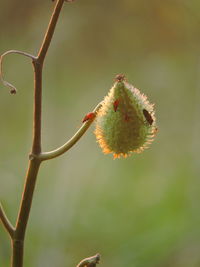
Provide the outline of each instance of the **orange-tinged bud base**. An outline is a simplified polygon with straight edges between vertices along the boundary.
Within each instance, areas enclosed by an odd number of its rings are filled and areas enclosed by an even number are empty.
[[[114,158],[126,157],[132,153],[130,152],[140,153],[152,142],[157,128],[156,126],[153,105],[149,103],[146,96],[140,93],[140,91],[129,84],[124,80],[117,80],[107,96],[106,96],[100,109],[97,113],[95,135],[100,146],[105,154],[113,153]],[[114,102],[114,108],[112,107]],[[117,108],[115,107],[117,102]]]

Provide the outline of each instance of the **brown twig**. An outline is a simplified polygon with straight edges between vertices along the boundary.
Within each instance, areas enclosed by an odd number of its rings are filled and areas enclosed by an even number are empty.
[[[0,218],[2,222],[2,223],[12,239],[14,232],[14,228],[7,217],[1,203],[0,204]]]
[[[92,120],[88,120],[71,139],[58,149],[46,153],[42,153],[41,140],[41,128],[42,106],[42,78],[43,64],[52,39],[57,22],[64,2],[72,2],[75,0],[57,0],[42,44],[36,57],[25,52],[14,50],[7,51],[0,57],[0,77],[5,86],[11,87],[11,93],[16,93],[16,89],[14,86],[3,79],[2,66],[2,60],[5,55],[13,53],[22,55],[31,58],[32,60],[34,72],[34,101],[33,124],[33,136],[31,153],[29,159],[29,163],[27,172],[19,210],[15,229],[11,224],[4,211],[2,206],[0,204],[0,217],[4,226],[10,235],[12,242],[12,259],[11,267],[23,267],[24,242],[27,225],[31,208],[35,186],[38,173],[41,162],[61,155],[73,146],[77,142],[90,126],[95,117],[97,112],[101,105],[101,102],[94,110],[94,116]],[[90,267],[95,267],[101,258],[98,254],[80,262],[79,267],[85,266]]]
[[[37,155],[41,154],[41,123],[42,101],[42,73],[44,60],[50,44],[55,28],[64,0],[57,0],[50,22],[48,26],[47,31],[37,57],[33,59],[34,75],[34,107],[33,130],[33,138],[32,149],[31,153]],[[31,207],[36,180],[41,160],[34,158],[30,159],[23,193],[20,207],[16,224],[16,229],[14,232],[12,243],[12,267],[23,267],[23,255],[24,241],[27,224]]]

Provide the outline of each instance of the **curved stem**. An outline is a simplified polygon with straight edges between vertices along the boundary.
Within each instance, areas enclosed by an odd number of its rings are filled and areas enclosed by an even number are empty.
[[[7,217],[5,212],[1,203],[0,204],[0,218],[2,222],[2,223],[9,234],[11,238],[13,237],[15,229],[14,228],[11,223]]]
[[[7,51],[0,56],[0,78],[2,82],[6,87],[10,88],[12,93],[16,93],[16,91],[17,91],[15,86],[5,80],[4,81],[3,74],[3,59],[6,55],[11,54],[16,54],[23,55],[23,56],[31,58],[33,61],[36,60],[36,57],[28,53],[22,51],[16,50],[11,50]]]
[[[62,146],[54,150],[49,152],[42,153],[36,157],[42,161],[47,160],[58,157],[59,156],[63,154],[67,151],[80,139],[90,126],[94,120],[96,116],[97,112],[100,108],[102,104],[100,102],[95,108],[93,111],[93,112],[95,115],[94,117],[83,124],[81,128],[77,131],[73,137]],[[33,155],[32,155],[33,157],[35,156]]]

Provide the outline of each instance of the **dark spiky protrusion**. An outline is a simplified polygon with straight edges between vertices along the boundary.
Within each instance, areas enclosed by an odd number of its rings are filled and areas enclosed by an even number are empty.
[[[115,81],[120,82],[127,80],[126,79],[124,74],[118,74],[117,76],[116,74]]]

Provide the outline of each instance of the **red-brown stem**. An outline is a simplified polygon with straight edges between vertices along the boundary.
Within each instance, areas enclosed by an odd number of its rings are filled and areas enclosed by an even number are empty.
[[[5,228],[9,234],[12,239],[14,233],[14,229],[15,230],[11,223],[7,217],[5,212],[0,202],[0,220]]]
[[[64,0],[57,0],[49,25],[42,44],[37,57],[33,60],[34,74],[34,107],[33,130],[33,138],[32,149],[31,154],[38,156],[41,152],[41,129],[42,95],[42,77],[43,63],[50,44],[60,12],[64,2]],[[23,261],[24,241],[26,229],[30,212],[36,181],[37,176],[41,161],[39,158],[30,156],[29,166],[27,172],[26,178],[17,220],[15,229],[12,240],[12,267],[23,267]]]
[[[32,150],[32,154],[39,155],[41,152],[41,125],[42,105],[42,72],[43,64],[38,63],[38,62],[36,59],[34,62],[33,60],[34,74],[34,110],[33,115],[34,113],[33,124],[33,135]]]
[[[43,62],[45,58],[47,51],[51,42],[52,38],[55,28],[58,18],[64,2],[66,0],[58,0],[57,2],[54,10],[49,23],[48,28],[45,35],[44,39],[38,54],[38,58],[39,62]]]

